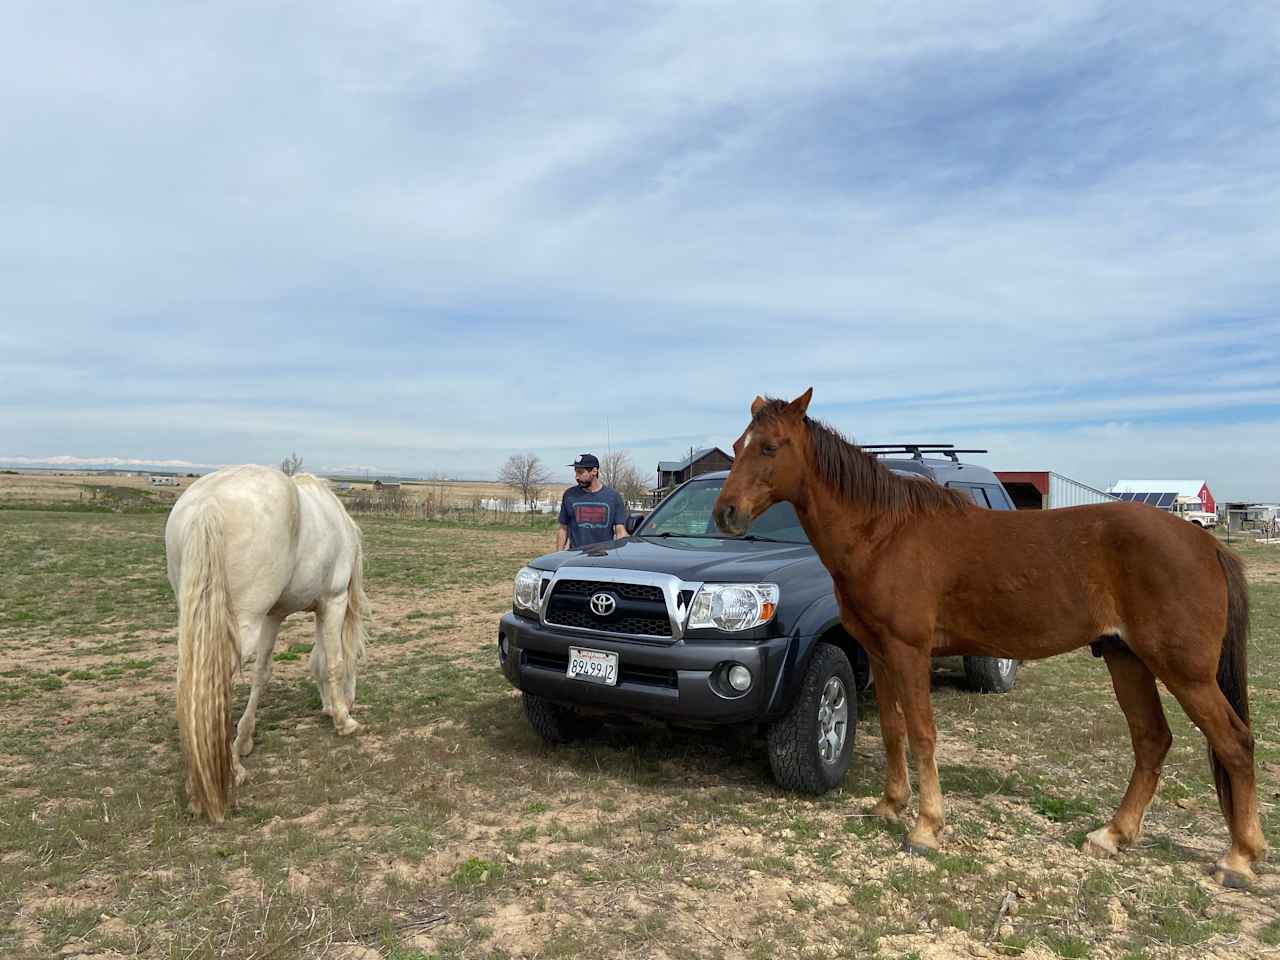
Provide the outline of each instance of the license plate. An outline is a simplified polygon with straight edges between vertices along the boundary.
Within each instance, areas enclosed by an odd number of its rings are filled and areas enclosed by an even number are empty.
[[[618,674],[618,657],[616,653],[571,647],[569,651],[569,661],[566,675],[570,678],[608,685],[616,685]]]

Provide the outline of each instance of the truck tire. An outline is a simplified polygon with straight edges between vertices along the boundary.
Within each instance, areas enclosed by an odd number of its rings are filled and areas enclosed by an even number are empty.
[[[531,725],[544,741],[550,744],[565,744],[590,737],[601,728],[602,721],[596,718],[584,716],[572,709],[525,691],[522,695],[524,711]]]
[[[1014,687],[1020,662],[1015,659],[978,656],[964,656],[964,671],[970,687],[982,693],[1007,693]]]
[[[795,701],[788,713],[770,726],[767,736],[769,758],[774,777],[784,789],[815,795],[823,794],[842,782],[850,766],[856,726],[856,687],[853,669],[845,653],[833,644],[819,643],[811,659]]]

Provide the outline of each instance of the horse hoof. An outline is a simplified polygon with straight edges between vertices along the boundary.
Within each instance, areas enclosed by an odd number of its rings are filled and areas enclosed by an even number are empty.
[[[353,734],[359,729],[360,725],[356,720],[348,716],[343,724],[336,726],[337,735],[342,736],[347,736]]]
[[[936,852],[936,849],[927,845],[912,841],[909,837],[904,837],[901,848],[903,852],[907,853],[914,856],[926,856]]]
[[[1118,855],[1119,850],[1106,828],[1102,828],[1091,833],[1087,837],[1081,848],[1084,854],[1098,858],[1112,858]]]
[[[1253,878],[1251,874],[1223,867],[1217,867],[1214,871],[1214,880],[1227,889],[1246,890],[1251,886]]]
[[[881,799],[871,808],[870,813],[875,816],[888,820],[897,821],[901,819],[900,810],[887,801]]]

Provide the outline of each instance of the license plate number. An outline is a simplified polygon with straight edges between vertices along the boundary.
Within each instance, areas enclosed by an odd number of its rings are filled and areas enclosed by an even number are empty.
[[[616,685],[618,674],[618,657],[616,653],[579,648],[570,648],[567,674],[568,678],[609,685]]]

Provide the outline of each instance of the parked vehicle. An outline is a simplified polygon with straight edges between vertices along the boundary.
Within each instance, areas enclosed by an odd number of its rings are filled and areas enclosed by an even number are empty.
[[[1216,513],[1203,510],[1203,503],[1197,498],[1180,496],[1175,500],[1173,511],[1176,515],[1205,529],[1211,529],[1217,526],[1218,519]]]
[[[728,472],[717,472],[688,480],[652,511],[630,538],[581,550],[552,553],[533,560],[515,576],[513,610],[501,618],[497,636],[499,662],[507,679],[522,692],[527,719],[545,740],[559,744],[592,734],[609,717],[644,717],[689,724],[754,724],[766,730],[773,775],[787,789],[820,794],[840,783],[850,766],[856,719],[856,697],[870,676],[866,654],[841,625],[831,581],[789,503],[778,503],[757,519],[743,538],[723,536],[710,514]],[[911,446],[874,449],[875,453],[911,453],[911,458],[885,461],[895,472],[961,490],[983,508],[1009,510],[1013,505],[996,477],[984,467],[960,462],[957,450]],[[1004,693],[1014,686],[1019,663],[1007,658],[965,657],[965,674],[975,689]]]

